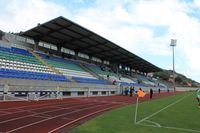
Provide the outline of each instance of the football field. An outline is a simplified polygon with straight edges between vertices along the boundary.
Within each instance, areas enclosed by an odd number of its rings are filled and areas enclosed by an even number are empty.
[[[188,93],[176,94],[178,95],[163,98],[154,100],[150,100],[139,104],[138,106],[137,123],[134,123],[135,115],[135,111],[136,105],[131,105],[108,112],[74,129],[71,133],[200,133],[200,109],[197,105],[196,96],[194,92],[186,92]]]

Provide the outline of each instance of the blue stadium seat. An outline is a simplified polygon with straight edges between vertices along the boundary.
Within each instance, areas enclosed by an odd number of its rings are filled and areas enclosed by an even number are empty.
[[[0,46],[0,50],[3,51],[13,53],[20,54],[28,56],[34,56],[26,50],[18,48],[13,47],[9,48],[3,47]]]
[[[99,84],[109,84],[107,81],[95,79],[86,78],[78,77],[73,77],[74,80],[80,83],[86,83]]]
[[[19,71],[20,70],[5,69],[1,68],[0,71],[0,78],[17,78],[21,79],[34,80],[43,80],[58,81],[69,81],[65,76],[53,74],[48,74],[35,72]]]

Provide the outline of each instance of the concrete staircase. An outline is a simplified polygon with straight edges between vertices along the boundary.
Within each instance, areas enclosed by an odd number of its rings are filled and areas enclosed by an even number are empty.
[[[132,80],[134,82],[138,82],[134,80],[134,78],[129,75],[122,75],[125,77]]]
[[[105,80],[110,83],[112,84],[113,82],[112,81],[108,79],[108,80],[103,78],[103,77],[99,75],[93,71],[89,68],[80,63],[79,62],[79,66],[84,69],[84,70],[88,72],[98,79],[101,80]]]
[[[51,70],[57,74],[59,75],[63,75],[59,72],[60,71],[51,66],[48,62],[43,59],[36,53],[30,50],[29,51],[31,54],[32,52],[32,56],[33,55],[46,66]]]
[[[100,76],[96,73],[91,70],[87,67],[80,63],[78,65],[84,70],[89,73],[93,76],[97,78],[97,79],[104,80],[103,77]]]

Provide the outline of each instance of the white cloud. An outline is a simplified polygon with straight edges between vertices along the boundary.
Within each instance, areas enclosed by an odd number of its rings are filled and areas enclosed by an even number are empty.
[[[63,6],[41,0],[14,0],[6,1],[8,0],[4,0],[0,1],[1,12],[0,17],[1,18],[0,25],[0,29],[4,31],[11,31],[18,32],[22,30],[26,30],[35,26],[39,23],[42,23],[61,15],[67,16],[68,14],[68,12]]]
[[[156,0],[154,1],[133,1],[128,10],[120,5],[110,8],[91,8],[87,9],[76,15],[75,20],[79,23],[99,33],[103,36],[108,38],[123,47],[137,54],[142,55],[142,53],[148,53],[151,55],[166,56],[170,56],[171,51],[169,47],[170,39],[174,38],[178,39],[178,43],[176,48],[177,54],[181,54],[183,59],[185,59],[185,62],[178,61],[177,63],[184,63],[182,64],[177,64],[177,71],[182,71],[181,66],[187,66],[186,71],[193,70],[195,71],[186,74],[190,77],[194,76],[194,73],[200,73],[200,63],[197,61],[200,56],[200,44],[199,46],[200,41],[199,37],[200,33],[200,23],[198,19],[194,17],[189,16],[187,13],[191,11],[191,7],[197,6],[194,4],[188,3],[171,0],[159,1],[161,0]],[[168,27],[167,33],[160,37],[155,37],[153,26],[163,26]],[[200,77],[198,79],[200,82]]]
[[[153,38],[153,30],[147,27],[139,26],[138,25],[133,23],[133,25],[130,21],[126,21],[126,19],[131,19],[130,14],[127,12],[121,7],[117,7],[110,11],[92,8],[82,11],[78,14],[75,17],[75,21],[80,24],[90,29],[107,38],[111,40],[123,47],[135,53],[146,52],[150,52],[153,54],[166,55],[170,54],[165,50],[167,45],[163,47],[162,45],[165,45],[165,41],[163,44],[162,39],[163,38]],[[150,51],[146,51],[146,49],[147,45]],[[159,50],[161,51],[157,51],[157,48],[161,49]]]

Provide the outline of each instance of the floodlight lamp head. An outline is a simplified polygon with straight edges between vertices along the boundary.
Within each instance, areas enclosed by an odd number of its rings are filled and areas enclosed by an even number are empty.
[[[170,46],[176,46],[177,42],[177,40],[175,39],[171,39],[171,42]]]

